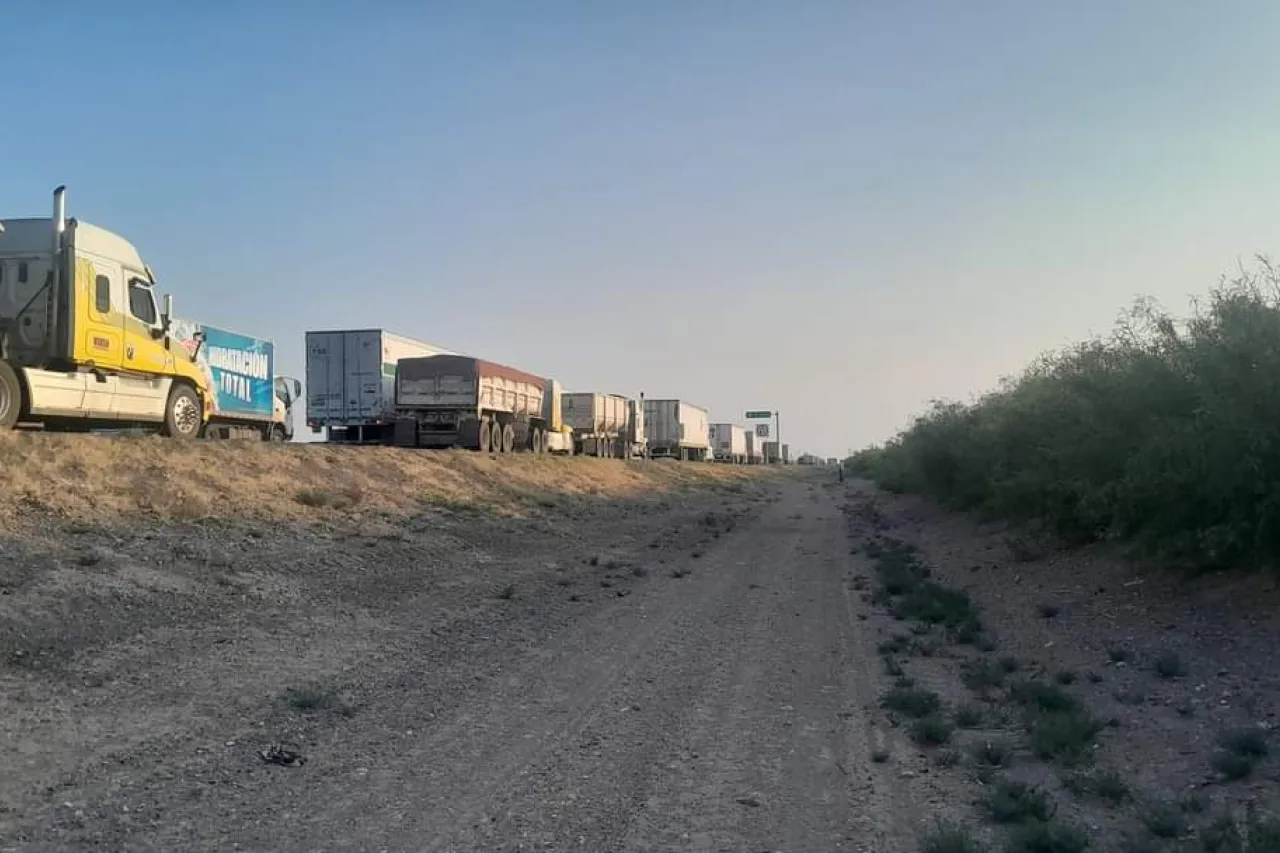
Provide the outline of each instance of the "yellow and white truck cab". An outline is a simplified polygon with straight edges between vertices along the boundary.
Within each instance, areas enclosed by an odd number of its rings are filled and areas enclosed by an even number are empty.
[[[55,189],[52,218],[0,219],[0,428],[11,428],[20,423],[42,424],[53,429],[82,429],[136,425],[156,426],[164,435],[187,439],[199,436],[212,411],[207,377],[169,332],[173,315],[171,298],[165,297],[163,311],[157,307],[154,277],[132,244],[109,231],[65,216],[65,187]]]

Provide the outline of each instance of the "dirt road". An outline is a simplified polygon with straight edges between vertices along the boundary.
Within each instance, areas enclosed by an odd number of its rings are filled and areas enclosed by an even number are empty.
[[[425,587],[397,572],[351,578],[308,570],[288,582],[259,573],[262,609],[215,611],[192,623],[158,620],[134,646],[125,640],[99,658],[79,656],[59,671],[10,671],[5,682],[5,761],[18,771],[1,784],[0,850],[478,851],[557,850],[887,851],[914,848],[918,794],[901,787],[900,770],[873,766],[870,757],[884,739],[870,709],[882,690],[873,633],[856,614],[865,606],[848,587],[853,562],[840,498],[831,484],[782,479],[760,489],[633,506],[619,521],[618,504],[578,514],[572,527],[504,520],[431,525],[389,545],[334,535],[325,551],[391,547],[397,561],[423,560],[423,550],[457,538],[448,554],[482,554],[489,585],[447,613],[431,606],[449,580]],[[301,766],[269,765],[259,754],[276,742],[304,756]],[[327,677],[306,679],[308,661],[322,660]],[[523,523],[520,540],[500,535]]]
[[[1016,531],[942,512],[926,503],[803,471],[752,476],[612,464],[512,469],[465,457],[421,461],[420,488],[454,484],[414,512],[408,497],[376,495],[364,504],[302,501],[281,518],[146,518],[99,527],[46,514],[5,540],[0,580],[0,851],[324,851],[887,851],[1280,850],[1280,766],[1270,741],[1280,718],[1280,680],[1269,660],[1280,635],[1280,591],[1273,577],[1220,577],[1189,582],[1126,563],[1103,550],[1059,552]]]

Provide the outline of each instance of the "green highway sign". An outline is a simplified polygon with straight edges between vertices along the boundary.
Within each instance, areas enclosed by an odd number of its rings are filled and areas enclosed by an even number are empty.
[[[744,416],[748,419],[766,419],[772,417],[772,412],[768,411],[747,411]]]

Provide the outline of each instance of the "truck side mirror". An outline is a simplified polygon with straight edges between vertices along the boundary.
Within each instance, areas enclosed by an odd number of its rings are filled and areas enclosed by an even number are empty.
[[[301,384],[299,380],[295,379],[293,381],[293,395],[295,399],[299,399],[301,396]]]
[[[171,294],[165,294],[163,302],[163,312],[161,316],[162,324],[162,329],[166,334],[172,326],[173,310],[173,298]]]

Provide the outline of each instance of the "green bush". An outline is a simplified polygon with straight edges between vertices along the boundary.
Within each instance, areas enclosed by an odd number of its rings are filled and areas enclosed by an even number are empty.
[[[1267,263],[1217,287],[1184,323],[1149,303],[1140,303],[1123,317],[1114,333],[1041,358],[1020,376],[971,404],[939,402],[887,445],[856,455],[850,465],[892,491],[929,494],[954,507],[1042,525],[1070,541],[1125,540],[1151,555],[1203,567],[1270,564],[1280,559],[1280,442],[1274,441],[1274,425],[1280,421],[1280,276]]]

